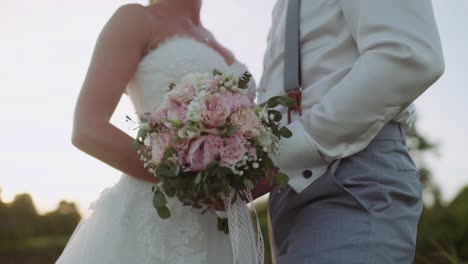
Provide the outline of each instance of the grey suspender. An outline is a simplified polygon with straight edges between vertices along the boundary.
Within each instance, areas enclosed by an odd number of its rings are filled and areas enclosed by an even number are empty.
[[[300,10],[301,0],[289,0],[286,21],[285,43],[284,60],[284,89],[287,95],[292,99],[294,99],[296,104],[288,109],[288,123],[292,122],[290,114],[291,110],[297,110],[300,116],[302,112],[300,107],[301,103],[301,63],[300,40]]]

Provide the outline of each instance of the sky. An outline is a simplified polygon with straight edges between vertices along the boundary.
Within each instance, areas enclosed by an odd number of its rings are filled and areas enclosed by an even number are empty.
[[[52,0],[32,1],[2,0],[0,11],[0,76],[3,86],[0,92],[0,180],[1,196],[4,201],[11,201],[16,194],[26,192],[31,194],[40,213],[53,210],[61,199],[76,202],[83,213],[101,191],[117,182],[121,173],[74,148],[71,144],[72,121],[75,102],[85,76],[96,39],[104,24],[118,7],[131,2],[120,0],[84,0],[76,1]],[[463,25],[468,25],[468,2],[464,0],[433,0],[433,5],[443,45],[446,65],[446,71],[442,78],[415,101],[419,116],[418,127],[431,141],[439,143],[438,155],[429,155],[426,160],[434,174],[435,180],[441,187],[444,199],[449,202],[462,187],[468,184],[468,173],[465,167],[467,163],[465,154],[468,149],[467,95],[468,73],[468,36]],[[248,66],[257,82],[261,77],[263,53],[266,45],[266,37],[271,21],[271,12],[276,0],[204,0],[202,10],[202,22],[222,44],[233,51],[237,58]],[[119,128],[130,134],[134,133],[125,121],[125,116],[134,113],[129,99],[124,96],[110,121]],[[146,4],[141,0],[136,2]]]

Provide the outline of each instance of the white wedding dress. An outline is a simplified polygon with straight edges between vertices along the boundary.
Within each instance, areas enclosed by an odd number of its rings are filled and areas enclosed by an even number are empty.
[[[200,211],[182,206],[175,198],[167,201],[173,215],[168,220],[161,220],[152,205],[152,184],[124,174],[116,184],[102,192],[100,198],[91,205],[91,213],[78,225],[61,256],[56,263],[63,264],[115,264],[119,263],[138,264],[189,264],[230,264],[233,260],[229,236],[217,230],[217,217],[210,212],[200,216]],[[237,62],[232,65],[227,65],[223,57],[211,47],[188,37],[176,36],[165,41],[157,48],[149,52],[142,60],[127,90],[137,113],[150,112],[162,102],[165,88],[170,81],[176,81],[188,72],[211,72],[214,68],[240,75],[247,70],[245,66]]]

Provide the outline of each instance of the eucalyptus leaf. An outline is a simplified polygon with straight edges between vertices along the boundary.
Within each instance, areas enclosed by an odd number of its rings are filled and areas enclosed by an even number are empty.
[[[286,107],[291,106],[293,106],[295,103],[296,102],[292,99],[286,96],[283,96],[279,98],[278,101],[281,105]]]
[[[159,190],[155,192],[153,198],[153,204],[155,208],[157,208],[164,207],[167,203],[167,201],[165,195]]]
[[[285,138],[289,138],[292,137],[293,134],[292,133],[287,127],[283,126],[279,131],[279,132],[281,136],[281,137]]]
[[[171,215],[169,208],[165,206],[161,207],[160,207],[156,209],[158,214],[162,219],[166,219],[170,217]]]
[[[148,133],[148,131],[146,129],[142,128],[140,128],[137,134],[137,139],[142,141],[146,136]]]
[[[282,188],[286,187],[289,181],[289,177],[285,174],[281,172],[277,172],[275,176],[275,183],[278,187],[282,189]]]
[[[178,176],[181,170],[180,165],[178,164],[174,164],[172,167],[172,171],[175,176]]]
[[[160,166],[155,169],[155,174],[159,177],[175,177],[178,175],[175,175],[173,169],[165,165],[162,166]]]
[[[252,181],[250,179],[246,178],[245,178],[243,182],[244,182],[244,186],[249,189],[251,190],[254,189],[254,185]]]

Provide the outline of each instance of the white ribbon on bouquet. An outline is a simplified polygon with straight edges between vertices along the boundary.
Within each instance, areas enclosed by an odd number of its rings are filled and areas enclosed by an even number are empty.
[[[256,229],[254,227],[247,203],[238,197],[235,203],[231,203],[231,197],[224,197],[223,201],[226,209],[224,217],[228,219],[229,232],[233,254],[233,264],[264,264],[264,242],[257,213],[254,205],[252,204],[256,219]],[[246,190],[242,192],[246,197],[249,203],[254,202],[250,190]]]

